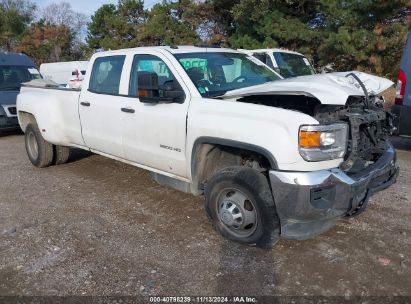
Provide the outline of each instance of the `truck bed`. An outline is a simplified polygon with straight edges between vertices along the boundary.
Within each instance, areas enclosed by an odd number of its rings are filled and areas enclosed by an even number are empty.
[[[83,146],[84,144],[81,132],[81,127],[78,109],[78,103],[80,95],[80,90],[76,89],[37,85],[26,85],[22,86],[21,91],[17,99],[17,108],[20,126],[24,132],[28,122],[24,113],[32,113],[37,122],[44,138],[53,144]]]

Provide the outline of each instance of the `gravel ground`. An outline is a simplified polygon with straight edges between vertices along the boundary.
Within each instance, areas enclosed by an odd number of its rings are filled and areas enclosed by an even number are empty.
[[[397,184],[372,198],[368,210],[358,218],[341,220],[335,228],[321,236],[309,241],[281,241],[271,250],[245,247],[225,240],[214,231],[208,221],[203,208],[203,199],[157,185],[146,171],[99,156],[77,151],[70,163],[45,169],[34,168],[27,159],[22,134],[8,134],[0,137],[0,295],[241,295],[291,295],[390,296],[394,295],[411,296],[411,139],[392,139],[398,149],[401,172]]]

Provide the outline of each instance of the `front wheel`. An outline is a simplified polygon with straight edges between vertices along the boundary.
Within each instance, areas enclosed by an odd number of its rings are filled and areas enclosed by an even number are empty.
[[[53,161],[53,145],[44,140],[39,129],[38,129],[37,125],[33,124],[29,124],[26,129],[25,136],[25,145],[27,154],[32,164],[37,167],[42,168],[47,167],[51,165]]]
[[[213,226],[225,237],[229,239],[246,245],[270,248],[279,240],[280,225],[272,195],[267,179],[263,174],[251,168],[245,167],[229,167],[218,172],[207,182],[205,190],[205,196],[206,200],[205,204],[206,210],[213,223]]]

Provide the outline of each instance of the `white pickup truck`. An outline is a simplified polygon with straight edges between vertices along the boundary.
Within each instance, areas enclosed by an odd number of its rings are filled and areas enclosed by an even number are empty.
[[[264,63],[284,78],[289,78],[301,76],[312,75],[316,74],[315,69],[309,59],[300,53],[284,49],[258,49],[254,50],[238,50],[248,55],[252,56],[256,58]]]
[[[34,166],[41,167],[65,163],[68,159],[70,146],[84,149],[149,170],[156,181],[182,191],[205,196],[205,208],[216,229],[227,238],[245,244],[270,248],[280,237],[292,239],[306,239],[317,235],[332,227],[339,218],[356,215],[366,208],[370,195],[395,183],[398,172],[395,151],[388,140],[392,130],[391,116],[383,110],[383,100],[377,94],[393,84],[389,80],[357,72],[307,76],[284,80],[255,58],[231,49],[188,47],[148,47],[98,53],[93,56],[81,90],[65,89],[29,84],[23,87],[17,101],[19,124],[24,131],[27,154]]]

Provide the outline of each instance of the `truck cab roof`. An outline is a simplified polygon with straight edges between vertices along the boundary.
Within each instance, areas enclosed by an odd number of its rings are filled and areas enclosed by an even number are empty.
[[[19,53],[7,52],[0,52],[0,65],[15,66],[25,66],[34,67],[35,65],[34,63],[27,55]]]
[[[293,54],[304,56],[303,54],[293,51],[287,49],[277,48],[265,48],[267,49],[262,49],[244,50],[240,50],[246,53],[264,53],[277,52]]]
[[[141,51],[145,50],[150,51],[167,51],[172,54],[191,53],[198,53],[207,52],[209,53],[214,52],[241,53],[234,49],[226,48],[213,47],[193,46],[151,46],[149,47],[141,47],[125,49],[121,50],[126,52],[128,51],[132,52],[137,50]],[[113,50],[111,51],[105,51],[97,53],[98,56],[104,56],[118,53],[118,50]]]

